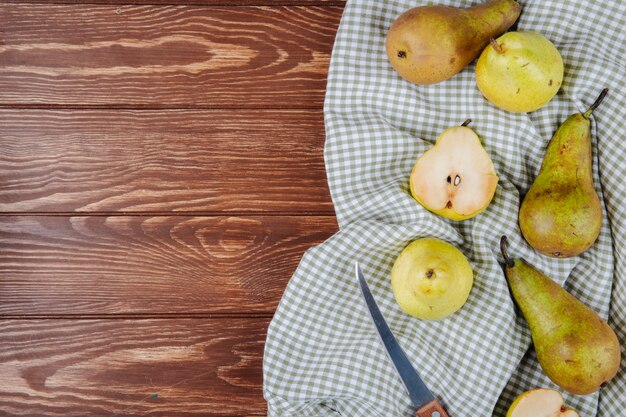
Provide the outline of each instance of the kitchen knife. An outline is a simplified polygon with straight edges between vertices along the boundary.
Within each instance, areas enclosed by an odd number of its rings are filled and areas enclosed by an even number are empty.
[[[412,403],[416,410],[416,416],[421,417],[449,417],[441,404],[432,394],[421,379],[395,338],[383,317],[378,307],[366,282],[362,272],[357,261],[355,265],[355,272],[362,294],[380,338],[386,349],[388,356],[395,367],[407,390]]]

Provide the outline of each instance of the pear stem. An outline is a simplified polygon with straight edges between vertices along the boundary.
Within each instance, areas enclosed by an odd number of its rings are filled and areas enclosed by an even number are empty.
[[[500,54],[504,53],[504,51],[502,47],[498,44],[494,38],[490,38],[489,42],[496,52]]]
[[[469,125],[472,121],[472,119],[468,119],[464,121],[461,126],[465,127]]]
[[[509,258],[507,251],[508,240],[506,236],[502,236],[500,242],[500,249],[505,262],[506,267],[513,267],[514,263],[513,259]]]
[[[607,94],[609,89],[608,88],[604,88],[596,100],[583,115],[586,119],[588,119],[592,113],[600,104],[603,100]]]

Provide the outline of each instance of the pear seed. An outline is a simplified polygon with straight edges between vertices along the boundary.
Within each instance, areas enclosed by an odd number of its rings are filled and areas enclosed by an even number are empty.
[[[460,176],[458,175],[456,175],[454,181],[454,185],[457,186],[460,184],[461,180]]]

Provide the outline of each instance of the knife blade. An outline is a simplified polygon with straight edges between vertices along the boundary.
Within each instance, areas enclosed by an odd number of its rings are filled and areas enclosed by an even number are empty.
[[[409,395],[411,401],[416,410],[417,417],[449,417],[441,404],[433,395],[424,383],[395,338],[376,303],[357,261],[355,264],[355,273],[365,303],[371,316],[380,339],[385,347],[387,354],[397,371]]]

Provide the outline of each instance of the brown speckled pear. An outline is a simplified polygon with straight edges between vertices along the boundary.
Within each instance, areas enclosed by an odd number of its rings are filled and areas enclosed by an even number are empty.
[[[554,383],[570,393],[581,395],[593,393],[605,386],[616,374],[620,365],[620,345],[616,335],[609,325],[592,310],[551,279],[521,259],[509,259],[506,250],[507,239],[503,236],[501,242],[501,250],[505,260],[505,273],[512,294],[524,317],[528,323],[539,363],[546,374]]]
[[[599,235],[602,223],[602,211],[600,201],[594,186],[592,171],[592,154],[589,116],[609,91],[605,89],[592,106],[584,113],[578,113],[571,116],[558,128],[546,151],[539,174],[523,200],[519,214],[519,224],[524,237],[533,248],[545,255],[555,257],[570,257],[578,255],[589,248],[595,241]]]
[[[448,79],[459,72],[478,56],[489,42],[490,38],[499,36],[512,26],[520,14],[521,6],[513,0],[493,0],[465,9],[436,5],[415,7],[403,13],[392,23],[386,38],[386,52],[392,67],[406,80],[418,84],[432,84]]]

